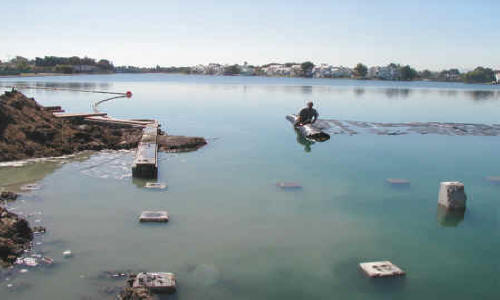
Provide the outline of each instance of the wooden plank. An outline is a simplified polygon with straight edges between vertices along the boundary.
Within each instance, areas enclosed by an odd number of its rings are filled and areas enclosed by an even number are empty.
[[[85,120],[98,123],[104,123],[113,124],[124,125],[139,126],[143,127],[152,124],[151,122],[140,121],[123,119],[110,118],[106,117],[95,116],[89,116],[91,117],[86,117]]]

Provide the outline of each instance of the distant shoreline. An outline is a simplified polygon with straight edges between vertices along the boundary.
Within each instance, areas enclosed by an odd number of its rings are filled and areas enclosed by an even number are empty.
[[[500,85],[500,83],[491,82],[487,83],[479,83],[459,81],[444,81],[424,79],[416,80],[387,80],[376,78],[355,78],[339,77],[333,78],[323,77],[319,78],[311,77],[283,76],[273,76],[251,75],[219,75],[197,74],[188,74],[180,72],[114,72],[112,73],[74,73],[70,74],[58,73],[22,73],[18,75],[0,75],[0,78],[22,78],[45,77],[66,77],[88,75],[105,75],[128,74],[157,74],[180,75],[197,75],[211,77],[248,77],[271,78],[295,78],[333,80],[351,80],[368,81],[391,82],[429,82],[452,83],[474,84],[481,85]]]

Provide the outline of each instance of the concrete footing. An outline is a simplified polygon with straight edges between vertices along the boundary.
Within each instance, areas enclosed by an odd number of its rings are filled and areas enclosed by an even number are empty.
[[[166,211],[146,211],[142,212],[139,218],[140,223],[141,222],[167,222],[169,221],[168,212]]]
[[[405,275],[404,271],[389,261],[380,261],[378,262],[370,262],[360,263],[360,268],[370,277],[392,277]]]
[[[152,293],[174,293],[176,290],[176,276],[172,273],[163,273],[159,272],[157,273],[149,272],[147,273],[139,273],[136,277],[132,285],[132,288],[144,288],[148,289]]]
[[[464,184],[460,182],[441,182],[440,187],[438,203],[439,205],[444,207],[449,210],[465,210],[466,206],[466,196],[464,188]]]

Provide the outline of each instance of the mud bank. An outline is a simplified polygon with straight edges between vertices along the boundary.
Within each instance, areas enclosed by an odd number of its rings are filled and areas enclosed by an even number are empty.
[[[61,120],[53,116],[52,112],[47,111],[32,98],[28,98],[20,92],[12,91],[0,96],[0,161],[18,160],[27,158],[59,156],[85,150],[120,149],[128,149],[136,147],[141,135],[141,129],[132,127],[128,128],[87,124],[82,120]]]

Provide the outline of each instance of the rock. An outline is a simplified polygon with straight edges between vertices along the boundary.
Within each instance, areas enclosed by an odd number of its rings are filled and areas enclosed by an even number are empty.
[[[159,135],[157,138],[159,149],[168,152],[184,152],[193,151],[197,150],[207,144],[206,140],[201,137],[191,137],[179,136],[163,135]]]
[[[44,233],[46,232],[46,228],[42,226],[34,226],[32,230],[34,234],[35,233],[40,234],[40,233]]]
[[[19,256],[23,253],[25,249],[28,249],[33,238],[33,233],[27,221],[15,214],[8,211],[4,208],[0,206],[0,263],[7,266],[13,264]]]
[[[440,187],[439,195],[438,204],[444,207],[449,210],[465,210],[466,206],[466,195],[464,189],[464,184],[460,182],[441,182]]]
[[[18,196],[19,195],[13,192],[7,191],[2,191],[0,194],[0,201],[13,201],[17,199]]]

